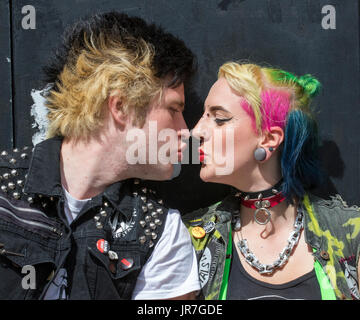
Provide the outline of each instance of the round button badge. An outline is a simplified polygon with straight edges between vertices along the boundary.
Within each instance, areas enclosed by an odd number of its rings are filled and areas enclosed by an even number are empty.
[[[200,239],[204,237],[206,233],[204,229],[205,228],[199,227],[201,226],[197,226],[192,229],[192,234],[195,238]]]
[[[107,241],[103,239],[99,239],[96,244],[97,248],[101,253],[106,253],[104,254],[108,253],[109,249],[109,245],[108,241]]]

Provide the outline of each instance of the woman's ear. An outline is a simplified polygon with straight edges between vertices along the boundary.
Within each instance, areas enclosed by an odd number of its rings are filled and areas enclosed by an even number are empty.
[[[263,133],[259,146],[263,148],[271,153],[278,149],[284,139],[284,131],[281,127],[277,126],[273,126],[268,130]]]
[[[126,125],[128,118],[128,116],[124,109],[124,105],[123,100],[119,95],[112,95],[108,97],[107,104],[109,112],[109,113],[112,117],[116,123],[123,127],[124,126]]]

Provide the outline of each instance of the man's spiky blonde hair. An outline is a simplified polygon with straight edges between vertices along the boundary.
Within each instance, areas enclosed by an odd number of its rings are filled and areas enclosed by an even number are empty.
[[[149,101],[160,92],[161,86],[159,79],[154,76],[154,71],[151,66],[154,53],[152,47],[143,40],[137,41],[130,38],[126,40],[134,44],[133,50],[129,50],[121,43],[108,39],[102,34],[96,37],[92,33],[88,42],[85,34],[84,41],[87,47],[79,55],[73,54],[77,59],[70,59],[59,76],[59,81],[57,85],[57,90],[51,90],[47,99],[48,115],[50,122],[48,133],[49,137],[58,135],[75,138],[86,137],[92,132],[101,127],[104,116],[104,104],[110,95],[120,95],[126,112],[133,111],[138,125],[142,126],[145,118]]]
[[[52,83],[53,87],[47,96],[47,105],[49,113],[50,126],[48,132],[49,137],[57,135],[74,138],[85,138],[102,126],[106,110],[105,105],[109,97],[113,95],[119,96],[124,110],[133,116],[134,124],[141,127],[144,123],[150,101],[157,96],[161,97],[163,87],[176,87],[190,78],[195,69],[195,58],[192,52],[185,46],[184,42],[154,24],[147,24],[143,19],[136,17],[131,17],[123,13],[112,11],[105,13],[97,14],[80,20],[66,30],[63,41],[48,65],[44,67],[46,83]]]

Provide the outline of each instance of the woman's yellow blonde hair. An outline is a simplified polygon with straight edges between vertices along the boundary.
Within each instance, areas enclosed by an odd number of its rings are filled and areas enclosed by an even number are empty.
[[[228,62],[219,67],[218,77],[224,77],[232,89],[233,89],[242,96],[247,104],[254,121],[257,132],[261,133],[264,128],[264,121],[269,120],[269,118],[275,114],[270,115],[269,112],[280,111],[284,117],[282,120],[284,126],[286,121],[286,114],[292,110],[299,109],[311,115],[310,106],[311,98],[319,92],[320,88],[320,82],[309,74],[299,77],[289,72],[279,69],[259,66],[259,65],[247,63]],[[287,103],[283,98],[283,103],[277,107],[277,110],[269,110],[273,107],[274,97],[269,98],[269,94],[274,96],[274,92],[278,100],[280,93],[284,94],[287,93]]]

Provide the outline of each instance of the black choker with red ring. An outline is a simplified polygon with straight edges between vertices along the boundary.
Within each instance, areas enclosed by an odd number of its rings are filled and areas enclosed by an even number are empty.
[[[283,180],[280,180],[276,185],[268,189],[262,191],[256,192],[246,192],[240,191],[234,196],[240,198],[241,204],[246,207],[256,209],[254,214],[254,218],[257,223],[263,225],[267,224],[271,218],[271,214],[269,209],[275,206],[285,200],[285,198],[280,190]],[[259,217],[260,213],[265,214],[265,220],[260,220]]]

